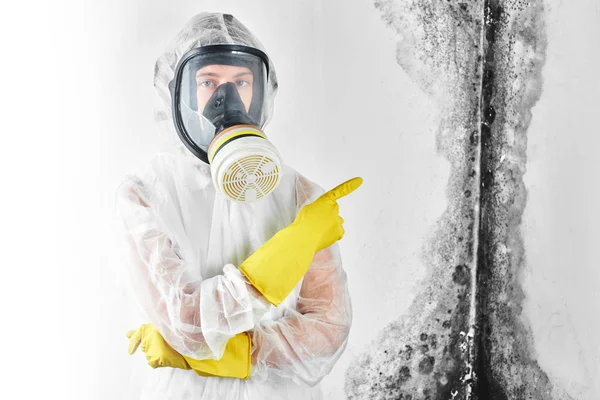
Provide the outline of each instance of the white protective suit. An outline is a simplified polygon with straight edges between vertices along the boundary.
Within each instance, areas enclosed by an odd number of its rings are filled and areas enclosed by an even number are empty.
[[[345,348],[351,322],[351,308],[345,273],[342,268],[337,244],[317,253],[307,274],[280,306],[272,306],[248,283],[236,267],[278,231],[291,223],[302,206],[316,199],[323,190],[286,165],[282,182],[272,194],[258,202],[249,204],[235,203],[217,194],[211,180],[210,167],[188,152],[178,138],[172,123],[168,84],[181,55],[198,46],[227,43],[248,45],[264,50],[256,38],[235,17],[204,13],[193,18],[179,34],[170,49],[157,60],[155,74],[155,86],[164,104],[156,116],[178,145],[173,150],[157,154],[145,170],[127,177],[117,191],[117,212],[124,228],[129,259],[128,263],[133,292],[149,323],[153,324],[172,347],[182,354],[197,359],[217,359],[222,356],[227,340],[240,332],[249,331],[252,339],[252,358],[251,375],[248,380],[199,376],[192,370],[161,368],[149,371],[150,379],[144,386],[142,398],[168,400],[199,399],[321,399],[318,383],[332,368]],[[275,72],[271,64],[266,104],[270,113],[277,86]]]

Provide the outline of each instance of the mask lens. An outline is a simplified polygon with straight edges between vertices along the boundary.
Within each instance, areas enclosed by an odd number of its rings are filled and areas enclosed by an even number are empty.
[[[214,125],[214,119],[206,118],[205,107],[219,86],[228,83],[233,83],[237,89],[243,108],[253,120],[259,122],[259,129],[264,123],[264,113],[263,108],[266,89],[266,69],[262,60],[257,56],[239,51],[216,52],[196,54],[186,59],[178,68],[176,75],[175,95],[178,100],[174,112],[180,135],[188,147],[193,146],[206,152],[219,127]]]

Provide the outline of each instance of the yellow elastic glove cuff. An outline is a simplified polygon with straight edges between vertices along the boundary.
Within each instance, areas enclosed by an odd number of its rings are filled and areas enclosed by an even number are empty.
[[[223,356],[218,360],[198,360],[183,356],[189,366],[200,376],[209,376],[238,378],[247,380],[250,376],[251,360],[251,340],[250,336],[246,331],[231,338],[227,343]]]

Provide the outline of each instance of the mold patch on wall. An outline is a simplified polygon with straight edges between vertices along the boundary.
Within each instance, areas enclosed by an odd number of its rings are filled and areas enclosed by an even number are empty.
[[[355,360],[346,375],[346,393],[349,399],[468,399],[491,400],[518,399],[569,399],[567,395],[553,385],[537,364],[530,329],[521,312],[523,296],[518,274],[524,263],[524,250],[519,227],[527,195],[522,179],[526,163],[526,134],[531,118],[531,110],[540,96],[542,86],[541,69],[545,60],[546,43],[543,1],[476,0],[472,1],[377,0],[375,4],[383,19],[399,36],[396,51],[398,65],[437,103],[442,117],[436,134],[437,148],[449,161],[451,170],[447,189],[448,207],[422,249],[427,272],[423,287],[406,315],[389,325],[366,352]]]

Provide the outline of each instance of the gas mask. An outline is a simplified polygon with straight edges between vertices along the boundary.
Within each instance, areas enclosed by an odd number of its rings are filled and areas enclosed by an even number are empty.
[[[186,147],[199,159],[211,165],[212,180],[218,192],[233,201],[247,203],[263,198],[273,191],[281,181],[283,162],[280,154],[261,130],[265,122],[264,101],[267,89],[268,61],[266,54],[255,48],[237,45],[212,45],[192,49],[182,57],[176,69],[175,76],[169,85],[172,97],[173,118],[178,135]]]

